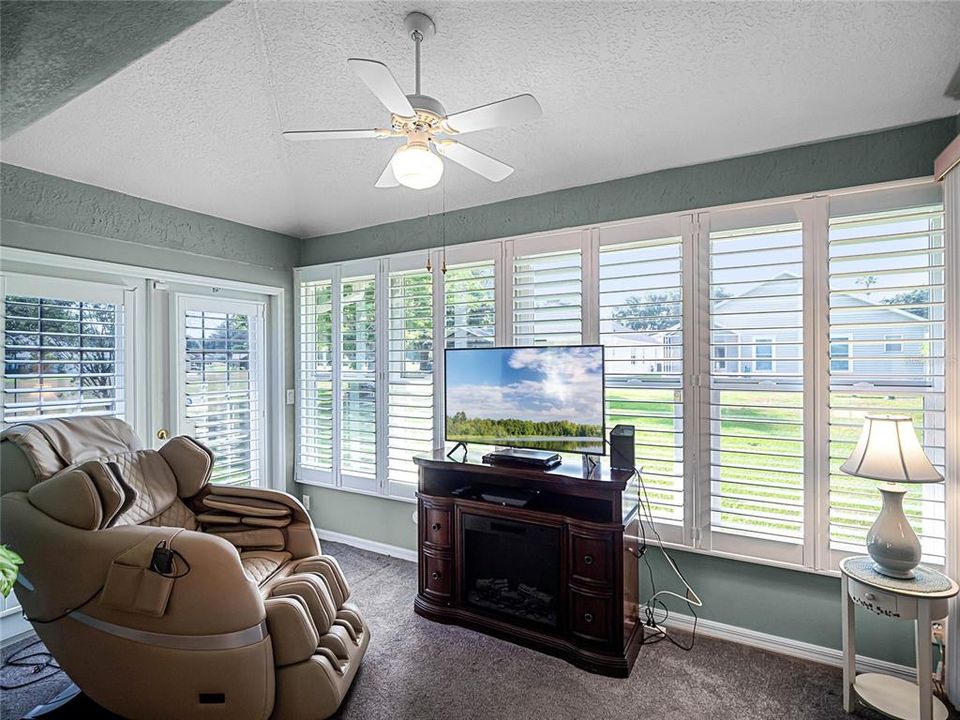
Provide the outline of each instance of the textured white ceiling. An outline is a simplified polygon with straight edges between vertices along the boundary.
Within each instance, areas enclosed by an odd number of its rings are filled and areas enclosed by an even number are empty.
[[[943,95],[957,64],[960,2],[437,2],[271,2],[237,0],[2,144],[5,162],[303,238],[438,212],[443,190],[374,189],[373,185],[398,140],[286,143],[280,130],[383,126],[389,115],[346,66],[348,56],[367,57],[387,62],[407,92],[413,92],[413,46],[402,32],[403,15],[414,9],[432,14],[439,33],[423,46],[423,92],[439,98],[449,113],[522,92],[533,92],[544,107],[538,122],[463,136],[467,143],[517,167],[513,175],[496,185],[447,162],[445,189],[447,208],[457,208],[956,114],[959,104]]]

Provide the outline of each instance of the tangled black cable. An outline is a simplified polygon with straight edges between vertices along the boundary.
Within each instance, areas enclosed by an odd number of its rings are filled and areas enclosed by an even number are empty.
[[[636,553],[637,557],[642,559],[647,569],[651,588],[651,600],[644,606],[645,626],[657,630],[660,634],[652,638],[643,637],[642,645],[652,645],[665,640],[684,651],[691,651],[695,644],[697,627],[699,619],[693,602],[688,597],[680,599],[685,601],[693,618],[690,645],[684,645],[668,634],[663,626],[669,619],[670,611],[665,602],[659,599],[653,569],[647,556],[647,537],[645,521],[656,538],[656,542],[667,561],[672,567],[689,591],[689,584],[676,561],[666,550],[653,518],[646,486],[639,470],[634,465],[630,479],[637,478],[638,523],[641,544]],[[658,621],[655,614],[659,608],[664,613],[662,618]]]
[[[49,651],[45,648],[40,651],[28,652],[42,642],[38,639],[19,649],[3,662],[2,668],[4,672],[8,667],[19,668],[32,668],[30,674],[34,676],[23,682],[12,684],[0,683],[0,690],[6,691],[20,689],[51,678],[62,672],[60,667]]]

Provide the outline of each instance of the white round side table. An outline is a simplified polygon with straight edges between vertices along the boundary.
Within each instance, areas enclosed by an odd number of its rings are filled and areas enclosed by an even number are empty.
[[[843,604],[842,638],[844,661],[843,668],[844,708],[847,713],[855,712],[862,704],[899,720],[947,720],[948,712],[943,703],[933,695],[932,678],[931,623],[948,615],[948,599],[960,592],[960,586],[944,574],[919,565],[913,579],[899,579],[885,576],[874,570],[873,560],[868,556],[854,556],[841,561]],[[855,605],[879,615],[897,620],[916,620],[917,683],[913,683],[896,677],[877,673],[856,674],[855,623]]]

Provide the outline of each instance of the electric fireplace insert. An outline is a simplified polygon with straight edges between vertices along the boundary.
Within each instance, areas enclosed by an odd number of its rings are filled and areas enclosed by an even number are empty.
[[[560,529],[556,527],[464,513],[462,517],[462,539],[464,551],[464,596],[468,604],[488,612],[507,615],[533,623],[553,628],[557,627],[560,580]]]

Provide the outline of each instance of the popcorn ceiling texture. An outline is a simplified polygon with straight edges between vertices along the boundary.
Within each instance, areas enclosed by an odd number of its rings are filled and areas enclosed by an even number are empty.
[[[201,214],[3,163],[0,167],[0,213],[4,219],[81,233],[269,268],[287,270],[297,265],[300,241],[288,236]],[[31,247],[34,241],[29,234],[23,244],[6,234],[3,243]],[[220,276],[217,271],[194,266],[191,271]],[[71,255],[71,247],[63,247],[60,252]],[[105,254],[101,258],[117,260]]]
[[[958,130],[956,118],[950,117],[907,127],[687,167],[683,167],[448,212],[445,227],[445,243],[449,245],[629,218],[931,175],[934,159],[953,138]],[[440,246],[440,220],[421,217],[307,240],[302,245],[301,264],[306,265],[361,258]]]
[[[429,1],[422,5],[379,1],[280,2],[236,0],[3,142],[4,162],[298,237],[326,235],[439,212],[444,191],[448,210],[471,207],[723,159],[925,121],[956,113],[959,104],[943,94],[956,68],[956,29],[960,24],[960,2],[645,2]],[[285,129],[373,127],[387,123],[389,115],[344,62],[350,56],[386,61],[406,92],[413,89],[413,46],[402,30],[403,15],[412,8],[431,12],[439,33],[423,45],[423,89],[453,112],[524,92],[533,92],[543,105],[544,116],[535,122],[469,134],[463,141],[516,167],[516,173],[494,184],[448,162],[443,186],[428,192],[372,187],[399,140],[289,143],[279,135]],[[568,216],[577,213],[564,202],[550,212]],[[774,179],[796,167],[771,167]],[[738,184],[744,179],[733,171],[722,180]]]
[[[114,0],[77,2],[21,0],[5,0],[0,7],[0,71],[2,103],[0,109],[0,135],[6,138],[97,84],[178,33],[222,7],[226,2],[219,0],[200,2],[176,2]]]

